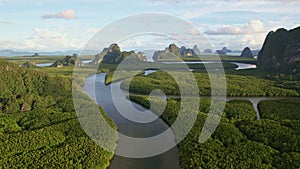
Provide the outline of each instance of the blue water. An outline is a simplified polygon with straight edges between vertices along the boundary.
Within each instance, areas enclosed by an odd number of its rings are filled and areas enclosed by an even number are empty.
[[[45,67],[50,66],[54,63],[39,63],[37,64],[35,65],[39,67]]]

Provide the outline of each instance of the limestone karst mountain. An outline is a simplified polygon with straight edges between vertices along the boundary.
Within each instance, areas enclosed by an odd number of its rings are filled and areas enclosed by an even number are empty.
[[[166,50],[159,50],[154,52],[153,56],[153,60],[166,59],[170,59],[178,57],[178,58],[183,57],[197,57],[197,52],[199,55],[200,51],[197,46],[198,45],[194,45],[193,49],[183,46],[179,48],[178,46],[174,44],[170,44],[169,46],[164,49]]]
[[[282,28],[277,30],[276,32],[272,31],[268,34],[266,38],[262,48],[258,56],[258,68],[262,70],[268,71],[291,72],[293,73],[300,72],[300,27],[296,28],[288,31],[288,30]]]
[[[139,52],[137,53],[134,51],[121,51],[120,46],[119,48],[118,44],[113,44],[109,46],[111,47],[105,48],[104,48],[102,52],[96,55],[95,54],[95,59],[90,63],[97,64],[102,63],[117,64],[121,63],[125,58],[130,56],[136,61],[147,61],[146,56],[143,52]]]
[[[244,49],[241,54],[240,57],[247,58],[254,58],[253,54],[250,48],[248,47],[244,48]]]

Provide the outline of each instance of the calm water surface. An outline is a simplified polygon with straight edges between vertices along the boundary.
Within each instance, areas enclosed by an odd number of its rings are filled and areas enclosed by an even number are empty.
[[[126,99],[127,93],[119,88],[120,82],[111,84],[113,85],[117,85],[118,88],[116,92],[119,99],[122,100],[121,108],[125,113],[129,104],[131,104],[140,111],[134,112],[129,112],[138,115],[142,118],[157,119],[151,122],[143,124],[139,123],[133,122],[125,118],[119,113],[114,104],[111,94],[111,85],[108,86],[104,85],[105,74],[98,74],[87,77],[83,90],[83,91],[90,96],[92,96],[91,85],[95,84],[95,90],[96,96],[95,100],[106,112],[114,121],[118,127],[118,131],[126,135],[133,137],[149,137],[154,136],[161,133],[165,131],[168,127],[162,120],[158,118],[155,114],[147,112],[146,109]],[[178,149],[179,148],[175,147],[163,154],[148,158],[129,158],[123,157],[116,155],[112,160],[109,169],[179,169],[179,158]],[[139,151],[133,148],[127,151]],[[174,137],[172,141],[176,141]],[[118,145],[116,149],[120,148]]]
[[[126,135],[133,137],[149,137],[154,136],[163,132],[169,127],[153,113],[146,111],[146,109],[139,105],[132,102],[125,98],[129,93],[120,89],[120,81],[107,86],[104,83],[105,78],[105,74],[98,74],[87,77],[83,90],[83,91],[90,96],[93,96],[94,91],[96,94],[96,98],[94,99],[106,112],[114,121],[118,127],[118,131]],[[148,158],[129,158],[123,157],[116,155],[112,160],[109,169],[179,169],[179,159],[178,148],[174,146],[174,148],[163,154]],[[111,91],[112,86],[115,86],[117,91],[113,91],[117,94],[117,102],[121,104],[121,108],[125,113],[128,109],[128,105],[132,104],[138,111],[129,113],[135,114],[142,118],[149,119],[157,119],[149,123],[143,124],[134,122],[124,118],[122,114],[120,114],[115,106],[112,98]],[[226,101],[233,100],[247,100],[251,101],[257,114],[257,119],[260,119],[260,115],[257,106],[258,103],[263,100],[270,100],[279,99],[281,98],[259,97],[227,97]],[[239,66],[238,69],[245,69],[254,68],[257,66],[251,64],[233,63]],[[146,76],[147,75],[155,72],[158,70],[148,70],[144,72]],[[91,90],[91,86],[95,84],[95,91]],[[138,151],[133,148],[132,151]],[[173,137],[173,141],[175,140]],[[117,149],[121,147],[117,147]]]

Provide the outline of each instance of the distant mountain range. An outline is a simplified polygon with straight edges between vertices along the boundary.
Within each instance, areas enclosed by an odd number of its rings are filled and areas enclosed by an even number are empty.
[[[60,51],[52,51],[48,52],[44,51],[26,51],[16,50],[12,50],[2,49],[4,50],[0,50],[0,56],[30,56],[36,54],[34,53],[38,53],[40,55],[72,55],[76,53],[77,54],[81,52],[80,50],[76,50]]]
[[[45,55],[49,56],[54,55],[59,55],[63,56],[77,54],[90,55],[94,55],[100,51],[96,50],[76,50],[58,51],[30,51],[14,50],[2,49],[4,50],[0,50],[0,56],[31,56],[37,53],[40,55]]]
[[[193,49],[187,48],[184,46],[180,47],[180,49],[177,45],[173,44],[170,44],[169,46],[164,49],[166,50],[158,50],[154,52],[153,56],[153,60],[156,61],[162,59],[170,59],[176,57],[181,57],[185,58],[190,57],[196,57],[198,56],[196,55],[201,53],[197,45],[194,45]],[[223,48],[214,52],[213,51],[212,49],[205,49],[203,52],[203,54],[210,54],[229,55],[234,55],[243,57],[254,58],[254,56],[257,56],[260,50],[256,50],[250,51],[252,50],[248,47],[246,47],[243,51],[237,50],[233,50],[226,48],[228,47],[223,47]]]
[[[90,55],[94,55],[100,52],[97,50],[78,50],[58,51],[49,51],[51,52],[43,51],[24,51],[18,50],[2,49],[4,50],[0,50],[0,56],[32,56],[36,53],[40,55],[45,55],[49,56],[54,55],[59,55],[63,56],[77,54]],[[195,56],[195,52],[194,51],[195,47],[192,49],[182,46],[181,48],[178,48],[180,52],[180,54],[184,57],[188,57]],[[142,52],[146,54],[148,62],[150,60],[152,60],[153,54],[158,50],[142,50]],[[226,54],[234,54],[238,55],[242,53],[242,51],[240,50],[230,50],[225,47],[222,49],[226,49]],[[211,49],[206,49],[201,53],[208,54],[213,54],[221,50],[214,51]],[[258,55],[259,50],[253,50],[252,52],[254,56]],[[135,51],[139,51],[141,50],[137,50]]]

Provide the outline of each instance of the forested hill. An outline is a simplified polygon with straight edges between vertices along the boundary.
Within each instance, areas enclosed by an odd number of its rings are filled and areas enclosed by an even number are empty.
[[[134,61],[134,63],[147,60],[146,57],[145,53],[141,52],[136,53],[135,51],[121,51],[121,49],[118,44],[111,44],[110,47],[106,48],[104,48],[102,52],[96,55],[95,54],[95,59],[91,62],[94,64],[98,64],[101,62],[111,64],[120,64],[124,59],[129,57],[130,55],[130,61]]]
[[[288,31],[288,30],[282,28],[277,30],[276,32],[271,31],[267,36],[263,45],[262,49],[259,53],[258,58],[258,68],[265,71],[272,71],[294,73],[300,73],[300,27],[296,28]]]
[[[108,166],[113,154],[104,150],[95,143],[86,135],[79,122],[74,109],[72,98],[72,92],[71,79],[53,76],[30,69],[21,68],[16,64],[0,60],[0,82],[1,80],[0,91],[0,168],[95,168],[106,169]],[[78,92],[78,94],[82,94],[82,103],[85,105],[84,109],[88,108],[90,112],[94,112],[99,111],[99,106],[88,105],[93,103],[88,96]],[[113,121],[108,118],[104,112],[100,109],[107,122],[115,128]],[[109,143],[112,147],[116,147],[117,133],[112,139],[116,140]],[[100,133],[105,133],[106,129],[102,127]]]
[[[61,104],[66,97],[71,98],[71,84],[70,79],[54,77],[52,77],[46,74],[28,69],[21,68],[16,64],[5,61],[0,60],[0,79],[1,83],[0,88],[0,110],[4,113],[14,113],[27,111],[36,109],[37,108],[46,108],[52,106],[56,104]],[[62,109],[68,109],[68,111],[73,111],[72,106],[72,99],[71,102],[70,108],[65,107],[67,104],[61,106]]]

